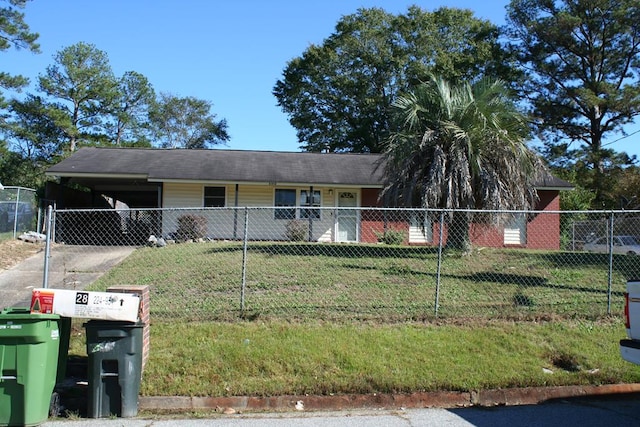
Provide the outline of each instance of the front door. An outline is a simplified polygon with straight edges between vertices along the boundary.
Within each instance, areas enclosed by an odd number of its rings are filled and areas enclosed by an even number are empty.
[[[359,215],[357,209],[347,209],[350,208],[356,208],[358,205],[357,193],[349,191],[338,191],[338,208],[336,218],[337,242],[358,242],[358,222]]]

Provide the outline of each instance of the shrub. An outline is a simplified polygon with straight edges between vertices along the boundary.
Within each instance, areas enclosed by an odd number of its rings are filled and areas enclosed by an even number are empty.
[[[297,220],[292,220],[287,223],[286,228],[286,235],[288,240],[293,241],[306,241],[308,237],[309,230],[307,221]]]
[[[405,239],[405,232],[398,230],[389,229],[381,233],[375,232],[378,242],[390,245],[400,245],[404,243]]]
[[[191,214],[185,215],[178,218],[178,228],[176,232],[176,236],[178,241],[195,240],[205,237],[207,232],[207,220],[205,217]]]

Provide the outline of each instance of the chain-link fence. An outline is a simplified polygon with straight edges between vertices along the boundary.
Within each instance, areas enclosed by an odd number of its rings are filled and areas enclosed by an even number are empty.
[[[266,319],[305,319],[399,321],[413,320],[491,318],[530,319],[557,317],[592,317],[621,314],[626,280],[640,276],[640,243],[636,242],[634,217],[640,217],[640,212],[474,212],[407,209],[372,209],[207,208],[201,209],[119,210],[64,210],[53,212],[49,272],[63,272],[48,282],[51,288],[103,290],[114,285],[150,285],[152,321]],[[471,252],[465,253],[450,248],[471,241]],[[93,263],[83,264],[82,259],[91,259]]]
[[[39,214],[38,206],[36,200],[36,194],[35,190],[21,187],[5,186],[0,192],[0,240],[4,240],[8,238],[14,238],[20,233],[27,231],[36,231],[38,222]]]

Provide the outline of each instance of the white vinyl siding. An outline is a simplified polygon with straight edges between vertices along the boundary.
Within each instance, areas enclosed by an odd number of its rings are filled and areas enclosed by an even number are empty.
[[[163,190],[163,208],[170,208],[193,207],[203,207],[203,191],[204,185],[192,183],[185,184],[179,183],[165,183]]]
[[[270,209],[250,209],[249,216],[248,237],[252,240],[285,240],[287,220],[275,220],[273,208],[274,204],[275,187],[264,185],[238,185],[237,209],[233,209],[236,205],[236,188],[235,184],[224,185],[226,192],[226,208],[202,208],[203,204],[204,190],[205,186],[223,186],[219,185],[200,183],[165,183],[163,190],[163,207],[176,210],[163,211],[163,235],[166,237],[177,230],[179,216],[189,214],[204,216],[208,218],[207,231],[207,237],[213,239],[238,239],[243,237],[245,216],[244,207],[264,207]],[[328,242],[333,241],[334,219],[333,210],[322,210],[320,221],[315,218],[312,222],[312,240]],[[331,195],[328,188],[313,188],[321,192],[322,207],[333,207],[335,190]],[[310,187],[286,187],[296,189],[298,198],[301,190],[308,191]],[[193,210],[181,208],[198,208]],[[306,218],[299,221],[308,221]]]
[[[264,185],[265,186],[253,185],[239,185],[238,206],[245,207],[273,206],[273,187]],[[235,202],[235,185],[232,191],[228,193],[229,195],[229,206],[233,206]]]

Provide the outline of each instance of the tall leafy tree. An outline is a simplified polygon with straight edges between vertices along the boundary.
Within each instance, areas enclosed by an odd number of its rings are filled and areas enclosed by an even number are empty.
[[[64,107],[67,113],[67,119],[58,123],[67,136],[68,142],[67,150],[71,152],[75,151],[80,143],[93,144],[104,140],[106,123],[105,113],[112,110],[112,105],[118,96],[118,86],[109,63],[106,53],[98,49],[94,45],[81,42],[63,49],[55,55],[53,65],[47,67],[45,74],[39,76],[39,89],[56,103]]]
[[[297,136],[302,148],[307,151],[354,152],[379,152],[391,129],[390,106],[397,95],[409,88],[431,72],[437,73],[451,80],[472,80],[481,74],[507,76],[511,70],[506,64],[505,51],[499,48],[497,27],[487,21],[476,18],[467,10],[444,8],[429,13],[415,6],[408,9],[406,14],[394,15],[377,8],[359,10],[354,14],[345,16],[337,23],[335,31],[322,44],[309,46],[301,55],[288,63],[273,90],[279,105],[289,117],[290,122],[297,131]]]
[[[67,134],[63,131],[64,127],[59,124],[69,120],[63,106],[47,103],[41,97],[30,94],[23,100],[12,99],[10,106],[12,113],[12,119],[8,124],[6,133],[12,142],[13,150],[20,153],[26,159],[30,159],[33,165],[39,164],[43,167],[60,159],[61,154],[67,141]]]
[[[419,85],[413,91],[399,97],[393,104],[399,129],[390,136],[386,150],[386,184],[382,195],[389,204],[435,208],[454,209],[448,230],[447,247],[467,251],[470,247],[469,230],[472,214],[464,209],[520,209],[530,207],[537,197],[533,185],[542,168],[537,156],[526,147],[525,139],[528,134],[527,122],[509,98],[504,84],[499,81],[484,79],[472,84],[466,82],[452,84],[440,77],[434,77],[429,81]]]
[[[537,120],[539,135],[546,142],[547,154],[562,155],[571,166],[580,161],[591,171],[588,185],[596,194],[594,203],[599,207],[608,204],[606,195],[607,181],[607,160],[612,158],[610,150],[603,149],[603,141],[606,136],[624,131],[624,126],[632,122],[640,113],[640,5],[637,0],[512,0],[508,8],[508,33],[512,41],[511,46],[518,54],[521,62],[532,77],[522,89]]]
[[[613,190],[616,193],[619,209],[633,210],[640,209],[640,168],[633,166],[619,170],[617,176]]]
[[[155,144],[165,148],[207,148],[212,145],[224,143],[229,140],[226,120],[216,120],[216,115],[211,112],[212,104],[208,101],[190,97],[180,97],[166,93],[161,93],[150,111],[150,122]]]
[[[39,46],[37,42],[39,35],[31,31],[24,18],[24,13],[21,12],[28,0],[1,0],[0,15],[0,51],[5,51],[11,49],[25,49],[35,53],[39,53]],[[23,156],[10,150],[6,141],[0,140],[0,182],[13,185],[34,186],[28,177],[33,174],[34,169]],[[28,79],[23,76],[0,71],[0,130],[7,131],[5,120],[8,115],[5,110],[8,105],[2,90],[11,90],[18,91],[28,84]]]
[[[155,100],[155,93],[152,86],[144,75],[133,71],[128,71],[118,80],[118,89],[116,97],[112,105],[112,116],[109,128],[111,139],[116,146],[127,144],[137,144],[140,140],[144,140],[143,131],[148,129],[149,111]]]
[[[29,27],[24,20],[24,14],[19,10],[25,7],[27,0],[1,0],[5,7],[0,7],[0,51],[5,51],[11,48],[20,49],[26,49],[32,52],[39,53],[39,46],[37,42],[39,35],[30,31]],[[25,77],[17,75],[11,75],[8,73],[0,71],[0,88],[17,90],[25,86],[29,82]],[[0,106],[4,106],[4,98],[0,93]]]
[[[8,149],[3,141],[0,141],[0,182],[5,185],[20,186],[30,188],[40,188],[44,181],[44,177],[37,165],[30,158],[26,157],[19,152]]]

